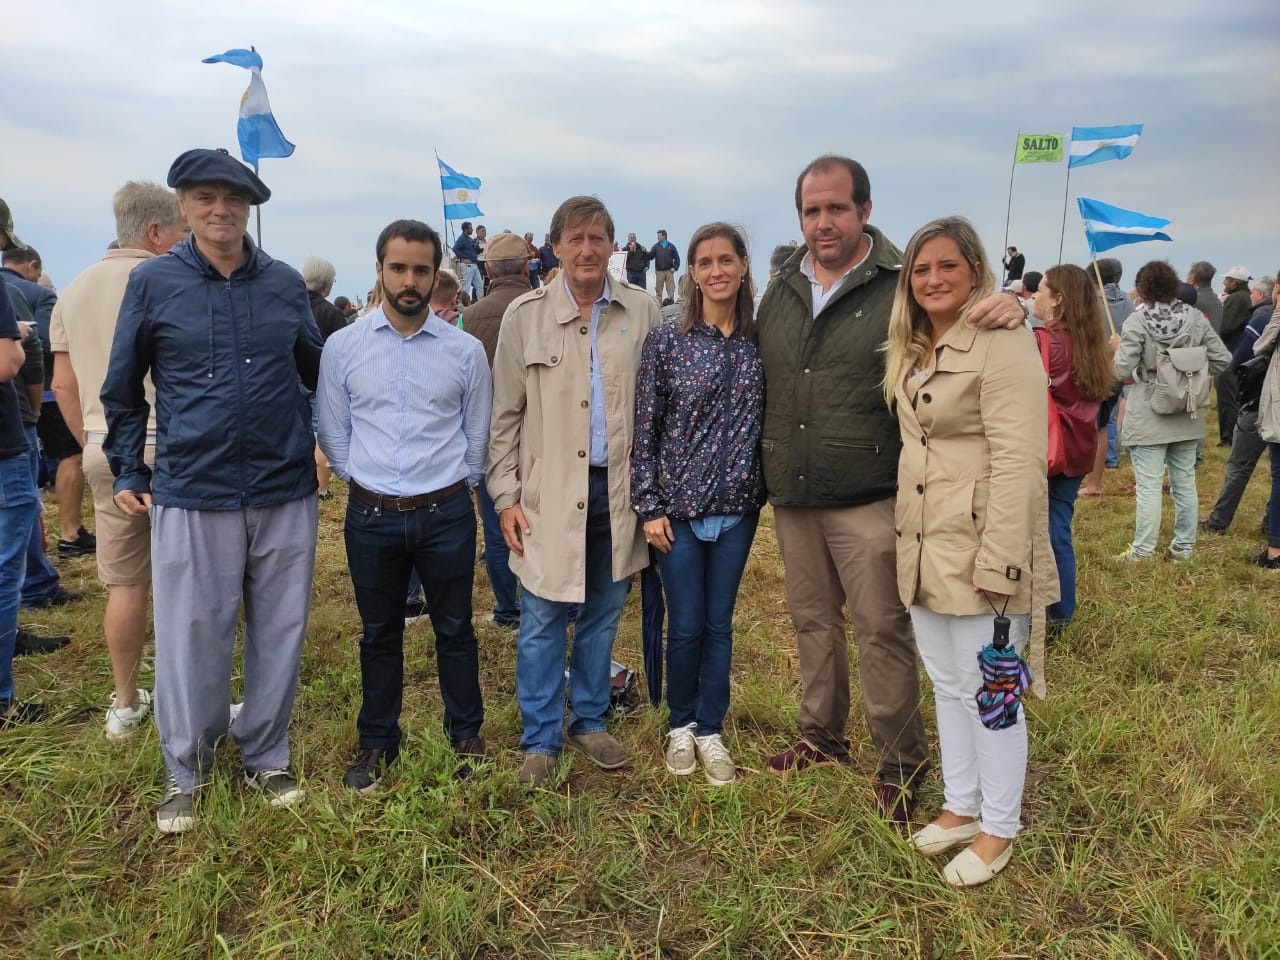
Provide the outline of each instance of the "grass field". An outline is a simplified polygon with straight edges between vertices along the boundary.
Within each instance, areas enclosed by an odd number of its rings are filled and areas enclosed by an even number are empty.
[[[234,747],[225,747],[192,833],[164,838],[153,827],[163,767],[154,728],[120,745],[100,734],[111,674],[99,634],[103,601],[91,558],[61,563],[65,583],[91,591],[87,603],[23,617],[24,625],[74,636],[71,648],[16,664],[20,695],[51,706],[49,722],[0,734],[0,942],[10,957],[226,958],[557,957],[592,958],[1280,958],[1280,609],[1277,574],[1249,566],[1267,487],[1257,476],[1228,536],[1202,538],[1190,563],[1115,564],[1132,531],[1131,473],[1126,465],[1107,474],[1108,498],[1080,503],[1076,524],[1082,604],[1074,625],[1048,652],[1049,699],[1030,703],[1031,762],[1022,833],[1009,869],[980,891],[955,892],[872,811],[873,757],[855,707],[855,763],[780,782],[761,771],[763,757],[791,740],[800,688],[772,523],[762,522],[740,596],[728,745],[741,766],[738,783],[724,789],[667,774],[662,765],[663,714],[645,707],[614,725],[633,755],[632,768],[608,775],[566,754],[559,790],[526,793],[514,782],[519,760],[513,634],[478,622],[492,764],[482,776],[457,784],[440,717],[429,624],[407,632],[405,748],[388,789],[369,800],[345,792],[340,779],[354,743],[359,687],[356,617],[341,544],[342,492],[322,508],[320,553],[309,639],[292,727],[294,761],[309,795],[294,811],[268,809],[242,786]],[[640,666],[638,591],[632,591],[614,655]],[[1199,490],[1206,512],[1221,479],[1223,452],[1209,445]],[[941,799],[936,777],[924,789],[921,816],[931,818]],[[477,620],[490,606],[482,565],[477,568]],[[1172,511],[1166,499],[1164,547]]]

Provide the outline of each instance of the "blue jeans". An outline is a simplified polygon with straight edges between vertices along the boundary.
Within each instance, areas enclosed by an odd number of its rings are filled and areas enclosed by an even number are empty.
[[[612,580],[612,553],[607,470],[591,468],[586,531],[585,600],[581,605],[544,599],[525,589],[523,593],[516,663],[517,697],[524,726],[519,749],[525,753],[558,755],[563,743],[565,677],[564,668],[570,607],[578,606],[570,665],[570,733],[577,734],[605,731],[605,715],[610,703],[610,665],[613,643],[630,580]]]
[[[477,264],[471,263],[461,263],[460,268],[460,277],[461,283],[460,287],[462,292],[469,292],[473,300],[483,296],[484,288],[483,277]]]
[[[488,494],[485,482],[481,480],[477,489],[485,545],[484,550],[484,560],[487,574],[495,600],[494,622],[500,625],[509,626],[518,624],[520,619],[520,603],[518,597],[518,580],[509,565],[510,550],[502,533],[498,515],[494,503]]]
[[[1119,453],[1117,420],[1120,400],[1113,407],[1106,426],[1107,436],[1107,444],[1105,462],[1106,467],[1117,467]]]
[[[411,568],[418,573],[431,614],[441,695],[444,707],[444,731],[453,741],[478,736],[483,720],[477,643],[472,624],[472,592],[476,546],[475,519],[468,493],[461,489],[434,507],[404,512],[380,510],[350,498],[344,532],[350,573],[363,628],[360,649],[363,700],[357,723],[361,747],[387,749],[399,744],[402,734],[398,722],[402,707],[403,673],[404,600]]]
[[[50,562],[45,551],[43,528],[40,519],[40,511],[38,508],[31,522],[26,551],[26,575],[22,581],[21,592],[21,602],[23,606],[34,607],[44,606],[57,594],[60,587],[59,574]],[[39,450],[36,427],[32,425],[24,428],[30,448],[28,461],[33,485],[37,483],[39,472]]]
[[[39,500],[30,466],[30,459],[26,453],[0,459],[0,702],[12,700],[15,694],[12,667],[21,586],[24,578],[30,527],[39,516]]]
[[[1060,599],[1046,609],[1048,621],[1064,624],[1072,619],[1076,606],[1076,560],[1072,538],[1072,524],[1074,508],[1083,477],[1051,476],[1048,481],[1049,534],[1058,572],[1060,587]]]
[[[738,590],[758,522],[758,513],[749,514],[711,543],[696,538],[687,520],[670,519],[674,539],[670,553],[658,556],[668,604],[667,671],[667,695],[672,729],[695,723],[697,737],[720,733],[729,704],[733,614]]]
[[[1162,502],[1162,480],[1167,466],[1175,513],[1174,530],[1171,550],[1192,550],[1196,539],[1198,507],[1195,471],[1195,463],[1200,440],[1187,440],[1165,444],[1137,445],[1128,448],[1136,483],[1136,508],[1135,533],[1132,545],[1133,552],[1142,557],[1155,553],[1160,526]]]

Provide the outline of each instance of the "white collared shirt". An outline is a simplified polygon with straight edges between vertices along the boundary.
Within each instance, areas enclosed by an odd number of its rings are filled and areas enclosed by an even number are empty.
[[[800,271],[809,281],[811,286],[813,314],[815,319],[825,306],[851,275],[865,264],[870,257],[873,245],[873,238],[868,234],[864,234],[868,242],[867,249],[863,257],[850,267],[848,271],[834,283],[824,292],[822,284],[815,276],[813,264],[813,256],[811,251],[807,251],[800,264]]]

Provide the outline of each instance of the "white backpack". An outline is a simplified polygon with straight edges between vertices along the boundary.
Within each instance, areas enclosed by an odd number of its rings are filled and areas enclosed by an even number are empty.
[[[1189,334],[1184,333],[1168,344],[1157,342],[1154,378],[1148,375],[1147,384],[1149,406],[1155,413],[1164,415],[1185,414],[1194,419],[1199,408],[1207,405],[1211,384],[1208,368],[1206,347],[1202,346],[1191,346]]]

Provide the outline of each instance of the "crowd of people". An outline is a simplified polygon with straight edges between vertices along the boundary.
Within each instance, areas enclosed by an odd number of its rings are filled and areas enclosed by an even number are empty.
[[[1261,566],[1280,568],[1280,379],[1270,277],[1244,289],[1240,267],[1217,320],[1163,261],[1142,267],[1131,295],[1120,293],[1117,261],[1028,272],[1013,247],[1003,263],[1021,274],[1003,291],[974,228],[959,216],[926,223],[901,251],[873,225],[868,171],[846,156],[819,156],[797,176],[794,195],[803,244],[778,247],[759,296],[743,231],[720,221],[696,229],[682,258],[663,230],[649,251],[627,237],[625,280],[608,273],[618,245],[612,215],[597,197],[571,196],[554,211],[544,243],[463,223],[448,273],[442,236],[420,220],[394,220],[375,238],[376,285],[363,316],[350,301],[329,303],[335,269],[315,256],[299,272],[258,248],[245,233],[251,208],[271,198],[258,174],[222,151],[192,149],[174,160],[165,186],[129,182],[114,197],[117,244],[59,295],[37,337],[51,356],[51,389],[93,497],[98,575],[109,594],[102,627],[115,678],[105,735],[128,738],[154,714],[167,775],[156,823],[164,834],[191,830],[221,740],[235,740],[249,788],[277,807],[304,799],[290,756],[289,726],[307,628],[321,501],[336,475],[348,490],[343,540],[361,628],[358,741],[342,782],[362,794],[376,791],[400,755],[407,597],[431,618],[444,718],[459,777],[472,775],[488,756],[473,603],[478,507],[496,624],[514,630],[522,785],[553,785],[566,745],[606,771],[628,766],[629,752],[608,730],[612,647],[632,575],[667,612],[665,769],[725,786],[738,772],[722,733],[730,705],[734,607],[763,506],[771,505],[802,684],[795,741],[763,762],[778,777],[848,760],[851,695],[857,688],[878,762],[874,802],[889,821],[910,824],[932,759],[919,709],[921,660],[935,695],[944,805],[911,842],[927,858],[957,850],[942,873],[956,887],[983,884],[1009,864],[1019,826],[1028,747],[1022,687],[1044,693],[1044,635],[1064,629],[1075,611],[1074,502],[1115,458],[1112,410],[1138,482],[1135,533],[1123,561],[1154,556],[1164,470],[1176,504],[1172,559],[1190,558],[1196,535],[1195,468],[1211,379],[1240,405],[1221,437],[1233,446],[1224,497],[1200,529],[1225,530],[1253,464],[1268,449],[1274,487]],[[41,708],[16,698],[11,668],[18,608],[42,558],[34,412],[43,396],[39,351],[13,312],[48,300],[9,276],[0,303],[0,375],[0,415],[0,719],[6,725],[39,719]],[[998,710],[980,697],[992,637],[1022,666]],[[1222,385],[1234,348],[1236,365],[1269,357],[1258,398]],[[139,684],[150,592],[154,616],[155,692]],[[243,618],[243,703],[230,702],[234,644]],[[29,255],[0,204],[5,265]],[[850,677],[846,608],[858,650],[858,685]],[[60,513],[66,543],[90,536]],[[644,288],[648,265],[658,272],[657,298]],[[1213,268],[1196,263],[1190,276],[1207,284]]]

